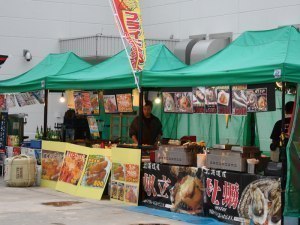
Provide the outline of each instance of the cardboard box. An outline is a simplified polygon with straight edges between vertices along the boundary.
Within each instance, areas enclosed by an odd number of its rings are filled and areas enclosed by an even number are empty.
[[[216,150],[207,155],[207,167],[209,168],[225,170],[244,172],[246,171],[246,158],[243,158],[241,154],[237,152],[233,152],[224,150]]]
[[[172,146],[166,145],[164,146],[160,146],[159,150],[155,150],[155,162],[157,163],[161,163],[177,165],[196,166],[196,154],[193,153],[186,150],[186,148],[182,146]]]

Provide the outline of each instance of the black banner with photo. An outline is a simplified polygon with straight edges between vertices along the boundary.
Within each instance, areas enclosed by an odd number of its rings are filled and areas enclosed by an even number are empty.
[[[257,175],[236,173],[227,171],[207,169],[208,170],[203,170],[205,182],[205,193],[206,197],[205,210],[207,215],[231,224],[239,224],[243,223],[247,224],[266,225],[280,224],[281,218],[281,195],[280,182],[279,178],[273,177],[265,177]]]
[[[196,215],[203,215],[203,206],[204,186],[202,180],[202,170],[199,168],[191,167],[175,166],[165,165],[154,163],[143,163],[143,192],[142,203],[147,206],[170,211]]]
[[[8,124],[8,113],[6,112],[0,112],[0,149],[5,149],[6,143],[7,131],[8,127],[6,126],[8,126],[7,122]]]

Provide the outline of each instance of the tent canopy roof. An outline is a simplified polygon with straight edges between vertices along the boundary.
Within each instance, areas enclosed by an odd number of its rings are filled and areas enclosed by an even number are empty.
[[[94,66],[80,71],[59,76],[52,76],[47,78],[46,88],[51,90],[58,89],[82,89],[86,90],[109,89],[136,88],[136,87],[133,75],[125,49],[105,61]],[[176,69],[185,67],[187,65],[182,62],[163,44],[157,44],[155,45],[147,46],[146,55],[146,62],[143,73],[146,71],[162,71]],[[139,79],[143,80],[145,78],[138,72]]]
[[[244,84],[249,84],[273,82],[279,81],[300,82],[300,35],[298,30],[292,26],[287,26],[276,29],[261,31],[249,31],[244,33],[228,46],[224,49],[216,54],[206,59],[195,64],[182,69],[162,72],[145,71],[143,75],[143,86],[148,87],[158,86],[162,87],[195,86],[206,86]],[[273,75],[277,73],[282,74],[278,78]],[[165,83],[160,81],[165,79]]]
[[[83,60],[75,54],[71,52],[68,52],[60,54],[50,54],[38,64],[30,70],[20,75],[10,79],[4,80],[0,82],[0,93],[22,92],[31,91],[42,89],[44,89],[43,84],[49,76],[56,77],[60,76],[60,75],[84,69],[91,67],[91,65]]]

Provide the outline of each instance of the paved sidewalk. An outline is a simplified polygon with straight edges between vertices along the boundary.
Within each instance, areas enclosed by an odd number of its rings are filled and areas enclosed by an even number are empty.
[[[99,201],[76,197],[47,188],[38,187],[20,188],[6,187],[2,177],[0,177],[0,225],[123,225],[155,223],[159,224],[182,225],[190,225],[190,223],[185,223],[183,222],[130,211],[126,210],[123,205],[118,204],[105,200]],[[53,202],[57,201],[78,201],[82,203],[67,206],[57,207],[44,205],[41,203]]]

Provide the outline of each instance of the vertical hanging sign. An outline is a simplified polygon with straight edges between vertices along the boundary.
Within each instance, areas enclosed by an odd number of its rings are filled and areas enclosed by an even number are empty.
[[[139,0],[110,0],[112,8],[119,30],[125,49],[127,49],[123,40],[124,38],[128,42],[131,47],[130,57],[130,61],[137,85],[138,85],[136,75],[135,77],[135,72],[142,71],[146,60],[146,47],[143,29],[142,28],[142,22],[140,9],[139,4]]]
[[[5,60],[6,61],[8,57],[7,55],[0,55],[0,67],[1,69],[1,65],[4,64]]]

